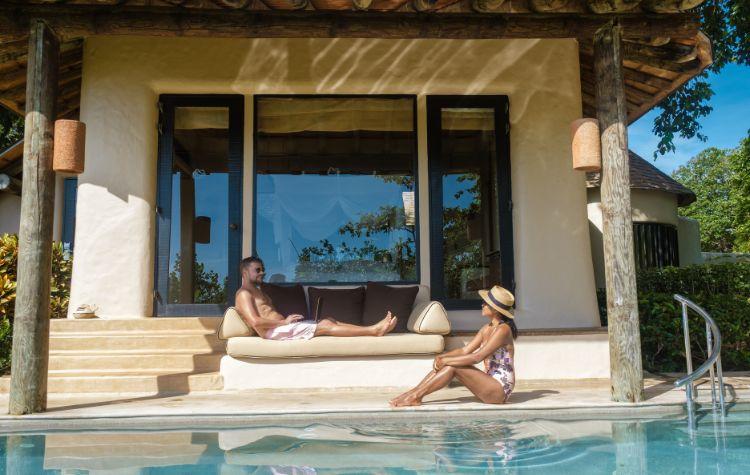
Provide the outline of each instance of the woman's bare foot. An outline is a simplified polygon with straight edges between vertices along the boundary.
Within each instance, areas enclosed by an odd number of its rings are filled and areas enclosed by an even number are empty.
[[[391,403],[392,407],[397,407],[418,406],[422,404],[421,398],[420,398],[413,394],[408,394],[404,397]]]
[[[397,396],[389,400],[389,405],[396,408],[396,404],[405,398],[411,395],[414,391],[414,389],[412,389]]]

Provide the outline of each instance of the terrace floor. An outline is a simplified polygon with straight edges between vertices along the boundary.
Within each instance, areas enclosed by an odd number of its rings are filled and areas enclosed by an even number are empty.
[[[466,388],[458,386],[446,388],[427,397],[421,407],[393,409],[387,405],[388,399],[398,394],[400,390],[312,390],[304,391],[200,392],[185,394],[152,396],[94,395],[80,396],[50,395],[47,413],[22,416],[6,416],[8,395],[0,395],[3,413],[0,417],[0,431],[51,429],[142,428],[157,426],[161,428],[198,427],[227,427],[282,420],[303,420],[310,421],[337,418],[378,417],[435,417],[439,412],[453,415],[490,414],[511,419],[532,417],[545,418],[592,417],[613,418],[647,417],[684,414],[685,392],[673,387],[674,375],[648,375],[645,381],[646,401],[639,403],[612,403],[607,385],[602,382],[576,383],[520,383],[507,404],[498,406],[479,403]],[[727,400],[732,404],[750,403],[750,373],[726,374]],[[699,401],[710,401],[710,385],[704,379],[699,385]]]

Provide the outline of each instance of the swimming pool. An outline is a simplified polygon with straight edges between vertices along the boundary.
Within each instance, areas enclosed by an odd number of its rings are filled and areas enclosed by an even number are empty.
[[[59,473],[74,474],[99,473],[182,474],[219,474],[226,475],[256,473],[304,474],[323,473],[412,473],[487,471],[514,473],[659,473],[750,473],[750,412],[731,411],[723,422],[708,412],[699,413],[697,427],[691,432],[685,418],[638,420],[544,420],[504,421],[485,419],[448,418],[435,421],[359,421],[329,423],[266,425],[227,430],[92,432],[64,432],[4,435],[0,441],[1,466],[9,474]]]

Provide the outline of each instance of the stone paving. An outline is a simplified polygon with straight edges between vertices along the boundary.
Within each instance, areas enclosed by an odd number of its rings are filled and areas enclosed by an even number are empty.
[[[673,387],[674,375],[650,376],[644,381],[646,400],[640,403],[613,403],[606,382],[574,384],[545,383],[519,384],[506,405],[489,405],[478,402],[466,388],[459,386],[446,388],[427,397],[421,407],[393,409],[388,406],[387,400],[399,393],[399,389],[332,391],[323,390],[299,391],[208,392],[160,396],[98,395],[67,397],[63,395],[51,395],[47,412],[23,417],[0,415],[0,430],[117,427],[187,427],[196,425],[231,426],[289,419],[319,420],[335,418],[380,417],[442,417],[438,413],[476,417],[494,416],[507,418],[604,417],[644,417],[684,414],[685,391]],[[726,376],[728,402],[750,403],[750,374],[739,373]],[[699,384],[699,401],[710,401],[710,387],[705,380]],[[7,395],[3,395],[0,402],[7,412]]]

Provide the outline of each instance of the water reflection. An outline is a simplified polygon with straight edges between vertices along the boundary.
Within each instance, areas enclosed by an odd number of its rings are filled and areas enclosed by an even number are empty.
[[[3,438],[0,450],[5,450],[3,466],[8,474],[59,473],[198,474],[262,474],[483,472],[518,473],[702,473],[707,472],[750,473],[750,413],[733,413],[724,425],[714,425],[709,417],[701,421],[695,433],[689,433],[685,419],[624,421],[589,420],[569,421],[530,420],[521,422],[449,420],[437,422],[412,422],[262,426],[239,429],[196,432],[135,432],[55,433],[44,435],[12,435]]]

